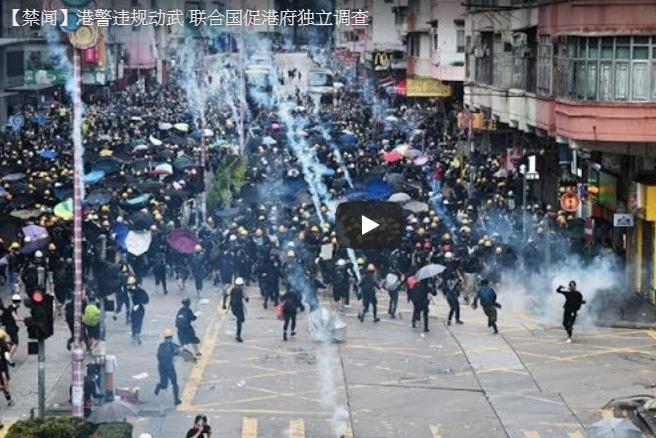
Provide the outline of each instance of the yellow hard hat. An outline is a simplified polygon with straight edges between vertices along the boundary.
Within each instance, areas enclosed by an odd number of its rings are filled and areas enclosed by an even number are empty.
[[[282,233],[285,232],[286,232],[286,230],[285,226],[281,225],[278,228],[278,232]]]
[[[318,228],[315,224],[315,226],[312,226],[311,229],[312,232],[320,232],[319,226]]]
[[[449,240],[451,239],[451,235],[449,233],[445,233],[442,237],[442,240]]]
[[[305,240],[306,235],[305,234],[305,233],[301,231],[298,236],[299,240]]]
[[[435,211],[431,210],[429,212],[429,217],[434,217],[436,215]]]
[[[498,254],[502,253],[503,249],[502,247],[497,247],[495,251],[496,251],[497,255]]]
[[[485,240],[484,239],[480,239],[478,242],[478,245],[483,245],[485,244]]]
[[[367,271],[370,272],[374,272],[376,269],[374,265],[373,264],[369,264],[367,267]]]
[[[150,228],[151,231],[155,232],[157,231],[157,227],[156,225],[152,225]]]
[[[136,280],[135,277],[131,276],[130,276],[127,281],[127,284],[130,285],[134,285],[136,284]]]
[[[15,242],[13,242],[10,247],[10,249],[19,249],[20,247],[19,243]]]
[[[491,241],[485,241],[485,247],[491,247],[493,246]]]
[[[50,251],[54,251],[56,250],[56,246],[52,243],[48,245],[48,250]]]
[[[173,335],[173,331],[171,329],[167,328],[163,331],[163,334],[164,338],[172,337]]]
[[[246,236],[248,235],[248,231],[246,229],[242,229],[241,231],[240,229],[240,235],[242,236]]]
[[[357,264],[360,265],[364,265],[365,262],[363,258],[358,258],[357,260]]]
[[[292,250],[288,250],[287,253],[287,257],[295,257],[296,255],[294,251]]]
[[[5,339],[7,335],[5,331],[6,330],[0,329],[0,339]]]

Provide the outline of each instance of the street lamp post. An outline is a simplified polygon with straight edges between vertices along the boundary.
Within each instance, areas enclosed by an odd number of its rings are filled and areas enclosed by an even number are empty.
[[[523,244],[526,244],[527,240],[527,222],[526,218],[527,214],[528,185],[527,180],[527,168],[523,163],[520,167],[520,172],[522,175],[522,232]]]

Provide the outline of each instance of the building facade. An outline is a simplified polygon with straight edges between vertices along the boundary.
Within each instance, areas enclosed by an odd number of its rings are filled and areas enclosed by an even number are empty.
[[[629,287],[654,301],[656,282],[654,277],[656,218],[655,164],[656,148],[656,19],[656,3],[649,0],[622,1],[618,0],[577,0],[557,1],[482,0],[472,2],[465,25],[467,46],[465,104],[473,110],[482,113],[503,136],[487,131],[478,144],[483,148],[505,148],[509,146],[539,153],[542,181],[533,187],[532,193],[552,205],[558,205],[564,186],[575,186],[581,202],[575,216],[594,224],[594,241],[621,254],[625,263]],[[620,221],[626,215],[635,221]]]

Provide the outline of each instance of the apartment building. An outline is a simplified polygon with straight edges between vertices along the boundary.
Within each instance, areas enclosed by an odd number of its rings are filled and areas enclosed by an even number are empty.
[[[581,201],[576,216],[594,222],[596,239],[623,256],[627,264],[627,278],[633,287],[653,301],[656,282],[654,278],[656,215],[656,81],[656,3],[649,0],[561,0],[472,0],[465,20],[467,47],[465,105],[488,118],[487,130],[478,134],[478,147],[502,149],[509,147],[538,151],[538,165],[542,180],[532,188],[547,204],[558,205],[563,185],[576,185]],[[636,222],[616,220],[629,214]]]

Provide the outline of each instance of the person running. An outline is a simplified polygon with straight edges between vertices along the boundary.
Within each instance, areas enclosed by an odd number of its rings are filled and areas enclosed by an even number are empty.
[[[388,292],[389,298],[389,302],[388,313],[391,319],[395,319],[398,305],[399,291],[402,285],[403,278],[398,274],[391,272],[386,276],[383,284],[383,288]]]
[[[408,296],[408,301],[412,301],[413,305],[412,328],[416,328],[416,323],[420,321],[423,317],[424,325],[424,332],[429,332],[429,304],[430,300],[429,293],[436,296],[436,291],[432,288],[429,287],[427,280],[418,281],[413,275],[406,280]]]
[[[556,292],[564,295],[566,300],[563,307],[564,310],[563,315],[563,326],[567,333],[566,343],[571,343],[572,341],[573,327],[577,318],[577,314],[582,305],[586,303],[581,292],[577,290],[577,283],[573,280],[569,282],[568,289],[561,285],[556,290]]]
[[[174,364],[175,357],[179,355],[180,347],[173,342],[173,332],[169,329],[165,329],[163,335],[165,340],[158,346],[157,357],[158,362],[159,382],[154,390],[155,395],[159,395],[160,391],[168,389],[168,383],[171,382],[175,405],[179,405],[182,403],[179,397],[179,388],[177,379],[177,375]]]
[[[498,334],[497,321],[497,309],[501,309],[501,305],[497,303],[497,293],[489,285],[489,279],[483,279],[471,307],[475,310],[478,306],[479,300],[484,312],[488,319],[488,327],[494,329],[494,334]]]
[[[245,321],[245,303],[249,303],[249,298],[245,293],[243,287],[245,283],[243,277],[236,277],[234,286],[229,289],[229,291],[224,294],[223,301],[223,310],[227,309],[226,301],[230,298],[229,302],[231,311],[236,318],[236,335],[235,340],[240,343],[244,342],[242,336],[241,338],[243,324]]]
[[[132,303],[131,318],[132,341],[140,345],[142,344],[141,335],[145,313],[145,306],[149,301],[149,297],[146,291],[138,285],[135,277],[130,277],[127,282],[128,286],[128,289]]]
[[[21,302],[21,296],[18,294],[12,294],[12,304],[3,311],[1,317],[2,324],[9,338],[10,346],[10,356],[13,357],[18,348],[19,342],[19,329],[18,324],[19,318],[17,312]]]
[[[372,306],[373,322],[376,323],[380,321],[377,315],[377,300],[376,293],[377,285],[374,278],[376,268],[373,264],[369,264],[367,267],[366,273],[363,273],[360,285],[363,303],[362,310],[359,316],[360,321],[363,323],[367,312],[368,313],[370,305]]]
[[[305,309],[299,296],[296,292],[290,291],[281,296],[281,303],[283,307],[283,319],[284,323],[283,328],[283,340],[288,341],[287,332],[291,322],[291,335],[292,337],[296,336],[296,318],[298,310],[304,311]]]
[[[199,347],[200,341],[196,334],[193,322],[197,320],[197,317],[191,307],[191,299],[187,297],[182,300],[182,306],[178,311],[176,318],[176,326],[178,333],[178,337],[180,344],[183,348],[187,345],[192,345],[194,352],[197,357],[200,357]]]

